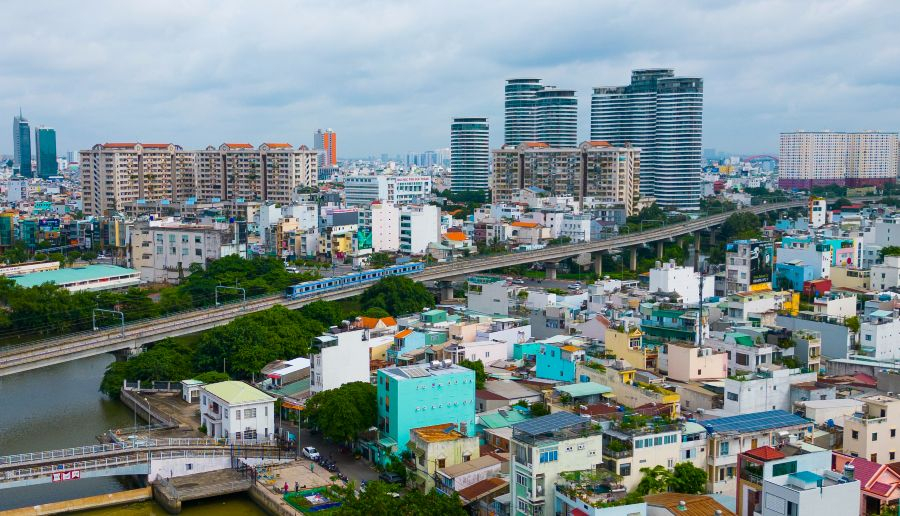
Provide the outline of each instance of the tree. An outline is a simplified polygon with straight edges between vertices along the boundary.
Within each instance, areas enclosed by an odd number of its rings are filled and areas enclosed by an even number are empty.
[[[122,299],[119,308],[124,314],[126,320],[129,321],[153,317],[159,314],[158,307],[148,296],[146,291],[136,287],[132,287],[127,290]]]
[[[361,305],[364,310],[374,307],[381,308],[394,315],[405,314],[421,311],[424,307],[429,307],[435,305],[435,298],[423,285],[403,276],[392,276],[382,279],[361,294]]]
[[[229,374],[219,371],[208,371],[197,375],[193,378],[206,384],[210,384],[217,383],[230,380]]]
[[[550,409],[546,404],[538,402],[533,402],[529,407],[530,412],[533,417],[539,417],[550,414]]]
[[[858,334],[860,327],[860,322],[858,316],[852,316],[844,319],[844,325],[851,331]]]
[[[735,213],[729,216],[721,227],[721,235],[725,241],[730,241],[734,239],[747,239],[758,238],[760,235],[761,222],[758,216],[750,212]]]
[[[830,208],[833,209],[839,209],[845,206],[854,204],[848,199],[844,197],[841,197],[831,203]]]
[[[672,473],[663,466],[659,465],[652,468],[641,468],[639,472],[643,473],[643,477],[634,490],[642,495],[666,492],[668,488],[669,483]]]
[[[461,360],[458,365],[462,367],[475,371],[476,389],[484,389],[487,376],[485,372],[484,365],[481,360],[474,361],[466,360]]]
[[[319,321],[329,327],[339,325],[346,316],[337,304],[325,301],[317,300],[299,309],[298,312],[308,318]]]
[[[236,379],[249,379],[268,363],[274,360],[287,359],[309,355],[311,340],[325,331],[326,325],[279,305],[269,309],[240,317],[225,326],[217,327],[202,334],[194,355],[194,362],[196,371],[222,370],[223,358],[226,364],[226,372]]]
[[[125,362],[114,362],[108,366],[101,383],[100,390],[111,397],[117,397],[121,391],[122,380],[137,381],[180,381],[194,376],[191,364],[191,347],[183,342],[168,338],[155,344],[147,350]]]
[[[374,269],[378,269],[386,267],[395,264],[395,258],[391,255],[387,253],[383,252],[375,252],[370,255],[368,261],[368,266]]]
[[[375,318],[379,319],[391,316],[387,311],[379,307],[371,307],[364,311],[362,315],[366,317]]]
[[[705,470],[697,467],[688,461],[674,465],[674,469],[668,483],[668,488],[674,492],[689,494],[703,494],[706,488],[707,474]]]
[[[900,246],[888,246],[880,249],[880,254],[882,259],[887,256],[900,256]]]
[[[325,437],[340,442],[350,442],[355,441],[358,435],[376,424],[377,416],[377,391],[376,387],[366,382],[352,382],[335,389],[320,392],[311,397],[306,404],[306,413],[310,426],[320,429]]]
[[[364,491],[359,492],[352,482],[345,486],[335,485],[330,486],[328,493],[329,498],[340,501],[342,505],[335,509],[335,514],[354,516],[369,516],[373,514],[392,514],[400,516],[465,516],[467,513],[463,507],[458,493],[448,496],[438,493],[433,489],[426,494],[416,490],[411,490],[401,496],[396,490],[396,486],[375,480],[367,483]]]

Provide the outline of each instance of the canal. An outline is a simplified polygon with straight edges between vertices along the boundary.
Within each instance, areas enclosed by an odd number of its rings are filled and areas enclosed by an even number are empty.
[[[113,361],[112,355],[105,354],[10,376],[0,377],[0,455],[64,448],[98,443],[96,437],[109,429],[127,427],[133,425],[134,413],[119,402],[109,399],[98,390],[106,366]],[[66,483],[48,484],[0,491],[0,510],[26,506],[118,491],[131,487],[124,478],[109,477],[78,480]],[[225,515],[261,515],[266,514],[246,497],[236,496],[185,505],[184,514],[215,513]],[[87,512],[81,514],[137,516],[166,514],[160,507],[151,502]]]

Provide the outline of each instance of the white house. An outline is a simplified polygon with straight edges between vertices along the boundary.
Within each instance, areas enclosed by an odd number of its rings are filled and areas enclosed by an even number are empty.
[[[203,386],[200,391],[200,404],[201,426],[205,427],[208,436],[233,440],[259,440],[271,438],[274,433],[274,406],[275,398],[247,384],[237,381],[225,381]]]
[[[697,304],[700,299],[700,275],[694,271],[692,267],[679,266],[673,261],[663,263],[657,262],[656,267],[649,270],[649,292],[654,293],[658,292],[665,293],[676,293],[681,297],[685,305]],[[706,300],[714,295],[714,280],[711,276],[703,282],[703,296]]]
[[[762,370],[758,373],[752,375],[739,377],[737,380],[729,378],[724,379],[725,391],[724,410],[730,414],[743,414],[773,410],[783,410],[789,412],[793,410],[791,403],[791,385],[801,383],[815,382],[817,378],[817,372],[802,373],[800,369],[776,369],[769,371]]]
[[[900,320],[892,312],[884,310],[878,310],[871,313],[866,321],[860,325],[860,342],[863,352],[880,360],[894,360],[900,357],[900,348],[897,344],[900,340]]]
[[[885,256],[883,262],[884,263],[872,265],[870,279],[872,288],[876,290],[885,290],[900,286],[900,256]]]
[[[369,360],[370,356],[369,345],[365,342],[366,330],[352,330],[322,335],[316,338],[313,345],[319,350],[311,355],[310,374],[310,392],[314,394],[326,390],[337,388],[347,383],[356,382],[368,382],[370,378]]]

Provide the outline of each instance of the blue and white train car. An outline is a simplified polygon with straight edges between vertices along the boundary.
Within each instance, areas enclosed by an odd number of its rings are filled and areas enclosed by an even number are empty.
[[[378,281],[383,277],[414,274],[423,271],[425,267],[424,262],[409,262],[401,265],[395,265],[380,269],[366,270],[345,275],[328,278],[323,278],[294,285],[286,288],[286,298],[291,299],[298,299],[362,284]]]

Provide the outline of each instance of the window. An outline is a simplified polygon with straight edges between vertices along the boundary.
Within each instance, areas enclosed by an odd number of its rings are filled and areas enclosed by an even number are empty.
[[[632,475],[631,474],[631,467],[630,463],[622,463],[619,467],[619,475],[624,477]]]
[[[195,256],[202,257],[202,250],[200,249],[195,249]]]
[[[189,471],[193,469],[192,466],[193,466],[192,463],[189,463],[185,464],[185,470]],[[239,440],[239,437],[238,438]]]
[[[858,431],[856,430],[852,430],[851,435],[852,439],[858,439]]]
[[[737,393],[729,392],[727,392],[727,398],[728,400],[737,402],[739,398]]]
[[[895,453],[894,451],[890,451],[889,454],[889,460],[891,460],[891,461],[895,460]]]
[[[797,461],[791,461],[787,462],[773,465],[772,471],[772,475],[775,477],[797,472]]]
[[[722,456],[727,456],[729,453],[729,442],[721,442],[720,444],[719,455]]]
[[[516,476],[516,484],[519,485],[523,486],[527,486],[527,477],[521,473],[517,473]]]
[[[236,419],[238,420],[242,419],[241,417],[242,413],[243,412],[239,409],[237,410],[236,411]]]
[[[446,459],[444,458],[440,458],[438,459],[437,460],[437,467],[440,469],[445,467]]]
[[[224,411],[224,417],[227,418],[229,417],[229,409],[225,408]]]
[[[242,433],[240,432],[235,432],[235,439],[237,440],[241,440],[242,436]]]
[[[248,427],[246,427],[244,433],[243,431],[244,437],[244,439],[249,440],[253,440],[257,438],[257,433],[255,429]]]
[[[878,437],[878,436],[877,432],[873,432],[872,435],[872,441],[877,441]]]
[[[254,408],[250,409],[244,409],[244,417],[245,419],[254,418],[256,417],[256,410],[257,409]]]
[[[542,463],[554,462],[558,460],[558,450],[549,450],[547,451],[542,451],[540,454],[539,462]]]
[[[890,437],[896,437],[896,429],[891,429],[890,432]]]

